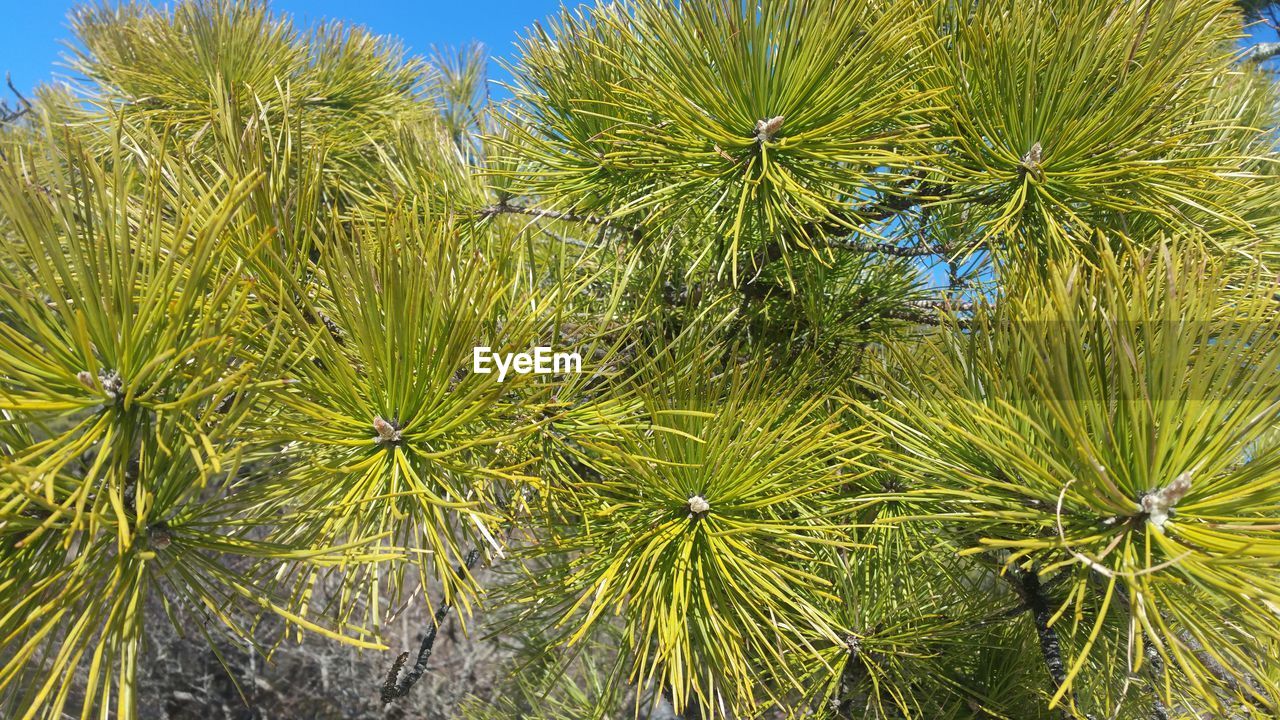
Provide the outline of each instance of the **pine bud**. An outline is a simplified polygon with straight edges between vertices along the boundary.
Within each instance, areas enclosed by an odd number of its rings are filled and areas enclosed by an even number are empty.
[[[1031,147],[1027,153],[1021,159],[1022,163],[1030,168],[1040,165],[1042,157],[1042,146],[1040,142],[1036,142]]]
[[[1042,146],[1040,142],[1036,142],[1031,147],[1021,158],[1021,166],[1019,169],[1021,176],[1030,173],[1037,181],[1043,181],[1044,177],[1044,173],[1041,165],[1042,157]]]
[[[171,543],[171,537],[168,526],[164,522],[151,525],[148,529],[147,537],[148,545],[155,550],[162,550],[168,547]]]
[[[118,373],[114,371],[99,371],[98,380],[104,394],[113,400],[119,399],[122,395],[123,383]]]
[[[705,515],[710,509],[710,505],[706,499],[699,495],[694,495],[689,498],[688,503],[688,508],[690,512],[690,518]]]
[[[861,652],[861,646],[859,638],[855,635],[851,634],[847,634],[844,640],[845,647],[851,656],[858,656]]]
[[[400,429],[394,424],[385,420],[380,417],[376,417],[373,422],[373,426],[377,434],[375,441],[380,444],[392,444],[400,442],[402,438]]]
[[[1158,528],[1162,528],[1168,519],[1174,507],[1189,491],[1191,487],[1190,473],[1183,473],[1163,488],[1146,493],[1140,499],[1139,508],[1147,514],[1147,520]]]
[[[762,119],[757,121],[755,131],[755,135],[757,140],[762,143],[771,141],[780,129],[785,117],[780,115],[766,120]]]
[[[96,382],[92,374],[86,370],[81,370],[76,376],[81,385],[91,391],[97,391],[98,389]]]

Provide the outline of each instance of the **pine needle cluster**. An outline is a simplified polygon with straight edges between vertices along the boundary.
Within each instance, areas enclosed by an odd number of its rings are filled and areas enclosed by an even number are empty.
[[[566,10],[522,35],[504,99],[491,101],[479,47],[412,59],[395,43],[339,22],[306,29],[255,0],[194,0],[161,10],[146,4],[91,5],[74,12],[76,86],[49,87],[0,125],[0,717],[141,717],[140,681],[158,622],[216,648],[230,640],[267,659],[280,644],[315,635],[386,658],[381,700],[396,703],[425,672],[447,621],[512,647],[507,684],[450,710],[471,720],[616,718],[1128,718],[1273,717],[1280,711],[1280,350],[1276,83],[1240,45],[1253,10],[1224,0],[856,0],[623,0]],[[578,352],[581,371],[547,375],[478,373],[474,348],[517,354],[541,346]],[[414,663],[386,629],[415,605],[428,625]]]

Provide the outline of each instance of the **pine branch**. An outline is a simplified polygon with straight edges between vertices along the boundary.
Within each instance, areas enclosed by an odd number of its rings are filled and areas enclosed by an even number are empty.
[[[949,299],[927,299],[907,301],[902,310],[893,310],[883,313],[885,317],[909,321],[932,326],[940,326],[944,323],[931,310],[958,312],[971,312],[979,307],[979,303],[968,301],[953,301]],[[963,317],[956,321],[962,327],[966,326],[968,321]]]
[[[613,225],[611,220],[594,215],[573,213],[515,205],[503,201],[494,205],[483,208],[478,213],[483,217],[488,218],[504,214],[517,214],[556,220],[597,225]]]
[[[946,254],[946,249],[940,246],[929,245],[910,247],[881,242],[858,242],[849,238],[825,240],[828,247],[855,252],[875,253],[902,258],[942,255]]]
[[[433,623],[427,630],[423,637],[415,664],[403,677],[398,677],[409,657],[409,652],[404,652],[398,657],[390,669],[381,690],[381,701],[386,704],[406,695],[412,687],[425,673],[439,629],[453,607],[448,604],[443,604],[435,613]],[[460,576],[472,568],[479,558],[479,549],[472,549],[455,572]]]
[[[891,243],[871,242],[858,242],[849,237],[850,225],[889,220],[923,201],[940,199],[946,196],[945,188],[940,185],[923,182],[915,186],[913,192],[848,209],[825,221],[811,224],[806,228],[805,235],[811,237],[828,238],[820,241],[829,247],[856,252],[872,252],[897,257],[919,257],[947,254],[947,249],[941,246],[902,247]],[[477,213],[482,217],[489,218],[504,214],[516,214],[547,219],[612,227],[636,235],[639,231],[639,227],[617,225],[613,220],[596,215],[559,211],[512,204],[504,199],[493,205],[480,209]],[[780,254],[781,246],[771,245],[765,252],[769,259],[776,259]]]
[[[865,696],[856,695],[854,692],[867,676],[867,666],[860,657],[861,650],[855,637],[851,636],[845,640],[851,657],[847,659],[841,674],[835,702],[836,716],[840,718],[852,718],[860,705],[866,702]]]
[[[937,318],[929,314],[920,312],[914,308],[908,308],[903,310],[891,310],[881,313],[884,318],[913,322],[924,325],[936,326],[941,326],[942,322]]]
[[[1280,55],[1280,42],[1263,42],[1254,45],[1244,54],[1243,59],[1247,62],[1260,63]]]
[[[909,301],[906,304],[911,307],[923,309],[942,309],[960,312],[971,312],[977,308],[980,304],[970,301],[954,301],[944,298],[942,299],[929,299]]]
[[[1067,680],[1060,639],[1056,631],[1050,624],[1053,614],[1038,575],[1034,570],[1022,571],[1015,568],[1001,574],[1011,585],[1026,607],[1032,614],[1038,637],[1043,660],[1056,690],[1064,685]],[[1062,714],[1065,720],[1071,720],[1074,716],[1071,709],[1076,707],[1075,693],[1069,690],[1065,695],[1067,703],[1062,709]]]
[[[928,310],[945,310],[953,312],[973,312],[980,304],[972,301],[954,301],[944,298],[906,301],[900,309],[885,310],[880,314],[885,318],[901,320],[936,326],[942,325],[941,320]],[[742,293],[744,304],[749,301],[759,302],[776,296],[791,297],[794,293],[786,287],[779,284],[746,282],[740,285],[739,290]],[[960,324],[965,326],[965,319],[960,319]]]
[[[1144,634],[1144,646],[1146,659],[1154,680],[1158,680],[1158,676],[1163,668],[1163,660],[1153,643]],[[1153,693],[1152,720],[1168,720],[1169,716],[1167,709],[1159,695],[1158,682],[1153,684]]]
[[[25,115],[31,110],[32,106],[30,102],[15,86],[12,81],[10,73],[6,73],[6,84],[8,88],[18,100],[18,109],[10,112],[6,103],[0,101],[0,124],[8,123],[18,119]]]

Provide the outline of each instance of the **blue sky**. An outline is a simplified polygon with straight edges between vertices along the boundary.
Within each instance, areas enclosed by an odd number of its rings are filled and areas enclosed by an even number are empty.
[[[474,41],[482,42],[493,56],[511,56],[515,37],[532,23],[556,13],[562,0],[361,0],[357,2],[337,0],[274,0],[271,4],[276,11],[292,14],[304,27],[322,19],[335,18],[361,23],[378,33],[396,36],[414,53],[426,54],[432,46],[455,46]],[[0,0],[0,72],[10,72],[15,85],[25,94],[38,83],[49,80],[56,72],[67,72],[58,66],[63,41],[68,40],[67,12],[78,3],[67,0]],[[1254,40],[1275,40],[1275,32],[1265,27],[1254,27]],[[504,77],[496,64],[491,64],[491,73],[498,79]],[[576,6],[582,0],[565,0],[566,4]]]
[[[363,24],[377,33],[396,36],[415,54],[426,54],[432,46],[455,46],[474,41],[482,42],[492,55],[511,55],[516,36],[534,22],[555,13],[561,5],[561,0],[364,0],[357,2],[336,0],[274,0],[270,6],[276,11],[293,15],[300,25],[307,26],[322,19],[342,19]],[[57,64],[66,47],[60,42],[70,38],[67,19],[68,10],[80,3],[63,0],[0,0],[0,72],[11,72],[15,86],[24,93],[58,73],[68,72]],[[566,0],[569,5],[577,5],[579,0]]]

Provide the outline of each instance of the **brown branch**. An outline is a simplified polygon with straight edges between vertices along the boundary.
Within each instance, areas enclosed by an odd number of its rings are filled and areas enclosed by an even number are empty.
[[[427,629],[421,642],[417,658],[413,667],[400,678],[400,673],[409,657],[409,652],[402,653],[394,662],[381,689],[381,701],[386,704],[406,695],[425,672],[439,629],[453,607],[448,604],[444,604],[435,612],[433,624]],[[460,577],[477,562],[480,553],[478,549],[472,549],[465,558],[464,563],[454,570]]]
[[[10,91],[15,95],[19,102],[19,109],[12,112],[7,111],[7,104],[0,100],[0,124],[9,123],[21,117],[26,114],[31,110],[32,106],[30,102],[15,86],[12,81],[10,74],[6,72],[6,84]]]
[[[1153,702],[1151,716],[1152,720],[1169,720],[1168,710],[1159,695],[1159,675],[1163,668],[1163,660],[1155,646],[1144,633],[1144,647],[1148,670],[1153,675]]]
[[[901,246],[890,243],[876,242],[858,242],[851,239],[835,239],[825,241],[828,247],[856,252],[875,253],[901,258],[930,256],[947,254],[946,249],[940,246]]]
[[[980,304],[970,301],[955,301],[944,298],[942,299],[928,299],[908,301],[906,304],[910,307],[922,309],[934,309],[949,310],[959,312],[971,312],[977,308]]]
[[[892,310],[881,313],[884,317],[933,326],[943,326],[943,321],[933,313],[928,311],[970,312],[978,308],[978,303],[967,301],[953,301],[946,299],[925,299],[906,302],[901,310]],[[967,319],[961,318],[956,321],[962,327],[967,326]]]
[[[24,107],[29,109],[31,105],[30,101],[14,86],[10,74],[6,72],[6,84],[9,89],[19,100]]]
[[[890,310],[880,313],[882,317],[925,325],[936,326],[941,326],[942,322],[937,318],[927,314],[912,310]]]
[[[611,220],[588,214],[579,214],[510,204],[504,201],[481,209],[478,213],[483,217],[488,218],[503,214],[517,214],[549,219],[598,225],[613,225]]]
[[[1264,693],[1257,680],[1246,672],[1241,677],[1246,687],[1242,687],[1236,676],[1219,662],[1192,634],[1185,629],[1178,629],[1171,640],[1175,640],[1192,653],[1208,672],[1231,692],[1238,694],[1247,689],[1259,697],[1263,697]],[[1159,686],[1158,676],[1164,669],[1163,658],[1155,645],[1144,632],[1143,637],[1148,670],[1152,673],[1154,686]],[[1167,710],[1158,695],[1158,690],[1152,715],[1155,720],[1167,720]],[[1127,614],[1132,612],[1129,599],[1122,592],[1114,597]],[[1094,590],[1100,590],[1100,586],[1095,586]]]
[[[974,196],[965,197],[952,195],[952,189],[943,185],[921,181],[908,193],[850,208],[837,214],[827,221],[809,224],[805,230],[805,236],[823,238],[817,242],[832,248],[856,252],[876,253],[896,257],[952,256],[957,253],[943,244],[926,244],[914,246],[904,246],[882,242],[860,242],[854,239],[858,234],[852,229],[858,225],[889,220],[916,205],[923,205],[922,211],[929,210],[925,203],[950,198],[987,205],[990,200]]]
[[[1010,584],[1025,606],[1032,614],[1039,641],[1042,657],[1056,691],[1067,682],[1066,668],[1063,656],[1061,642],[1057,632],[1050,624],[1053,612],[1040,581],[1039,577],[1035,570],[1024,571],[1011,567],[1008,572],[999,573]],[[1077,707],[1075,693],[1068,690],[1064,697],[1068,704],[1062,708],[1062,716],[1068,720],[1074,719],[1073,709]]]

